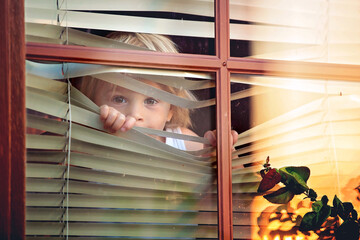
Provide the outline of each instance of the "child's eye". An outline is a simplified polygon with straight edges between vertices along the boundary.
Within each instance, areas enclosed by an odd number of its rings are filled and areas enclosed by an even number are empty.
[[[126,99],[124,97],[120,96],[115,96],[112,98],[112,102],[117,103],[125,103],[126,101]]]
[[[149,105],[153,105],[158,103],[158,101],[157,100],[152,98],[149,98],[145,100],[144,103]]]

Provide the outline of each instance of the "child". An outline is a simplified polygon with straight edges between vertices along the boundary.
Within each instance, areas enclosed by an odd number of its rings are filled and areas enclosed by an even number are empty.
[[[127,89],[95,78],[87,77],[77,86],[81,91],[96,103],[100,108],[100,117],[104,124],[104,128],[111,132],[122,131],[126,131],[135,126],[150,128],[188,135],[198,136],[188,128],[192,125],[188,109],[182,108],[168,103]],[[122,32],[115,32],[108,35],[109,38],[122,42],[156,51],[177,53],[176,45],[168,38],[164,36],[153,34],[127,33]],[[182,150],[201,150],[204,146],[200,143],[168,138],[153,136],[158,140]],[[183,89],[179,89],[152,82],[144,79],[139,80],[154,87],[171,93],[178,96],[194,100],[196,98],[188,91]],[[216,136],[215,131],[207,131],[204,136],[210,141],[211,145],[216,146]],[[237,139],[237,133],[232,130],[232,140],[234,145]]]

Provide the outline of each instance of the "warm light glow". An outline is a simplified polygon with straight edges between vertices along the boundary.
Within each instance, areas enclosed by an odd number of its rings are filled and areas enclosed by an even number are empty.
[[[360,97],[357,95],[350,95],[350,99],[353,101],[358,102],[360,102]]]
[[[275,231],[279,229],[281,227],[281,223],[280,220],[276,220],[278,219],[271,221],[268,225],[267,229]]]
[[[287,235],[286,235],[283,237],[279,236],[281,235],[277,235],[273,238],[270,238],[266,235],[265,234],[262,238],[262,240],[303,240],[307,239],[310,240],[314,240],[318,239],[318,235],[312,232],[309,234],[311,235],[306,238],[305,237],[301,232],[297,232],[297,235],[291,235],[293,236]]]

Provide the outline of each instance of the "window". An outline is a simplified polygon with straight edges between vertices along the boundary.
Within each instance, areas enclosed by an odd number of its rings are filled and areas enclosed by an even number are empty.
[[[95,238],[111,237],[126,238],[207,238],[214,239],[218,237],[217,217],[216,172],[214,157],[206,156],[211,149],[203,149],[199,151],[179,151],[147,136],[169,140],[179,136],[151,129],[154,125],[142,127],[141,123],[133,129],[116,137],[98,130],[104,130],[99,121],[99,107],[103,100],[112,107],[126,111],[126,106],[134,103],[132,97],[145,96],[144,105],[151,110],[156,109],[145,101],[157,101],[159,105],[165,102],[171,104],[172,116],[170,124],[180,124],[172,121],[178,108],[185,109],[207,108],[208,113],[214,113],[215,97],[215,73],[208,68],[203,68],[207,72],[181,71],[159,66],[155,69],[148,65],[135,68],[133,64],[111,66],[66,62],[62,63],[27,61],[27,101],[29,133],[27,137],[27,221],[26,238],[88,237]],[[189,1],[194,7],[190,9],[175,3],[165,4],[161,1],[152,1],[159,9],[145,8],[148,3],[139,1],[143,6],[138,9],[127,9],[126,5],[110,1],[85,5],[80,2],[50,4],[28,1],[25,8],[26,36],[30,44],[47,43],[85,46],[90,47],[100,47],[99,53],[112,52],[116,49],[144,51],[141,55],[150,54],[148,60],[152,60],[150,51],[166,52],[157,56],[167,62],[166,53],[186,52],[191,50],[193,54],[214,54],[213,2]],[[215,123],[210,115],[202,112],[200,117],[194,110],[192,130],[202,137],[206,130],[215,129]],[[86,96],[74,88],[67,89],[66,84],[54,79],[63,79],[67,76]],[[197,96],[198,102],[186,96],[182,89]],[[96,81],[92,87],[102,89],[98,94],[88,87]],[[77,163],[77,156],[87,163],[83,164]],[[145,33],[159,33],[167,36],[149,35]],[[56,117],[65,122],[61,128]],[[203,138],[197,137],[196,141],[206,143]],[[167,39],[177,42],[175,48]],[[78,126],[85,132],[76,133]],[[177,12],[165,12],[176,7]],[[190,45],[196,42],[196,52]],[[95,94],[102,95],[100,100]],[[111,3],[113,9],[107,9]],[[126,21],[130,24],[118,24]],[[142,32],[135,35],[131,32]]]
[[[169,54],[145,51],[137,51],[122,49],[117,50],[93,47],[87,47],[68,45],[49,44],[48,38],[44,43],[44,36],[36,36],[38,42],[29,41],[26,46],[26,54],[29,60],[42,62],[49,61],[96,64],[129,67],[214,72],[216,80],[216,125],[218,141],[217,151],[218,209],[218,239],[246,238],[250,237],[241,230],[251,229],[257,232],[257,228],[244,222],[238,222],[232,219],[232,210],[237,209],[232,202],[232,194],[230,130],[230,76],[243,78],[258,76],[263,79],[275,78],[295,78],[304,81],[308,79],[352,81],[357,82],[360,71],[356,62],[346,61],[347,65],[320,63],[307,63],[299,61],[290,62],[281,60],[291,60],[287,58],[269,57],[260,56],[256,59],[229,57],[230,42],[229,37],[229,21],[228,12],[232,5],[226,1],[219,0],[215,3],[214,32],[214,45],[213,50],[206,50],[204,55],[180,54]],[[10,114],[0,114],[3,121],[2,130],[4,134],[1,138],[5,151],[1,151],[1,160],[4,167],[1,171],[1,195],[7,197],[1,198],[1,229],[2,239],[23,239],[24,231],[24,156],[25,143],[24,132],[25,112],[24,100],[25,78],[22,63],[24,59],[25,44],[20,36],[24,33],[24,19],[22,19],[24,7],[22,1],[2,1],[1,6],[2,15],[1,26],[8,31],[1,40],[1,55],[5,57],[1,69],[1,77],[6,80],[1,82],[2,112]],[[233,223],[237,225],[246,225],[242,229],[235,226],[233,235]],[[204,22],[212,22],[205,13]],[[241,56],[251,56],[246,49]],[[249,86],[249,81],[240,83]],[[284,84],[276,81],[276,86]],[[244,90],[248,88],[242,86],[238,88]],[[241,213],[233,217],[243,217]],[[260,84],[257,78],[253,83]],[[275,84],[271,80],[267,84]],[[204,1],[194,1],[199,4]],[[39,6],[30,6],[35,9]]]
[[[206,144],[206,138],[180,134],[179,129],[186,127],[185,123],[190,120],[186,109],[198,109],[214,105],[214,98],[198,100],[185,94],[199,94],[214,87],[214,75],[210,73],[189,72],[88,64],[66,63],[40,63],[27,61],[26,91],[27,95],[27,157],[26,186],[27,198],[26,233],[27,239],[56,238],[62,237],[102,239],[107,237],[120,238],[160,239],[165,238],[200,238],[217,239],[217,215],[216,158],[211,153],[212,147],[202,148],[202,143]],[[100,121],[99,106],[105,103],[123,113],[137,118],[137,126],[126,132],[109,133]],[[213,121],[209,114],[203,114],[200,122],[193,121],[192,128],[202,136],[205,126]],[[72,83],[60,80],[66,77],[71,78]],[[170,109],[172,116],[168,117],[166,106]],[[178,139],[185,139],[185,146],[180,146],[183,142]],[[163,131],[161,124],[165,124],[166,131]]]
[[[232,105],[233,116],[240,110],[244,113],[237,115],[242,117],[237,124],[246,129],[239,134],[239,139],[234,153],[232,178],[233,184],[234,238],[265,239],[305,239],[310,236],[298,230],[299,218],[311,209],[309,199],[304,200],[305,195],[297,195],[287,204],[274,204],[269,202],[257,192],[258,182],[262,179],[259,173],[268,157],[272,168],[280,168],[290,166],[307,166],[310,170],[310,177],[307,183],[309,187],[315,190],[319,199],[326,194],[331,202],[334,195],[351,203],[358,209],[360,202],[357,198],[359,182],[359,165],[357,160],[359,129],[359,82],[266,76],[253,76],[233,73],[231,77],[232,87],[236,89],[243,88],[247,89],[252,93],[250,97]],[[309,233],[315,239],[330,237],[331,233],[325,227],[318,231]],[[334,224],[335,220],[328,220],[327,225]],[[242,105],[240,109],[237,104]]]
[[[359,60],[357,52],[359,48],[358,35],[359,34],[355,27],[358,23],[358,14],[355,10],[359,8],[359,3],[355,1],[338,1],[334,0],[328,1],[317,0],[301,1],[257,1],[235,0],[230,2],[230,22],[231,56],[238,57],[249,57],[259,59],[269,59],[299,61],[332,63],[351,64],[359,64]]]
[[[107,35],[112,32],[125,32],[154,33],[169,36],[176,42],[181,53],[204,54],[214,55],[215,51],[214,44],[214,1],[170,1],[154,0],[150,1],[142,0],[127,3],[109,0],[100,2],[96,1],[87,1],[85,5],[83,1],[34,1],[28,0],[25,4],[26,39],[30,42],[64,44],[97,47],[130,49],[135,50],[148,50],[147,48],[130,45],[126,45],[105,37]]]

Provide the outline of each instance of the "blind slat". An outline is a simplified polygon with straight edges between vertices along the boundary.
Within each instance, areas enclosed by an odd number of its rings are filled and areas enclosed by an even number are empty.
[[[181,210],[196,211],[200,210],[203,211],[216,211],[217,207],[215,198],[208,199],[204,198],[198,201],[193,199],[189,199],[167,198],[161,198],[133,197],[100,196],[92,196],[76,194],[69,194],[69,207],[71,208],[75,207],[84,208],[116,208],[139,209],[148,209]],[[48,207],[61,207],[66,195],[56,194],[44,194],[28,193],[26,199],[26,206],[41,207],[47,206]]]
[[[346,136],[351,137],[355,134],[360,134],[360,124],[359,120],[351,121],[340,120],[340,122],[330,121],[325,121],[322,123],[314,123],[313,126],[298,129],[280,134],[274,135],[271,139],[271,141],[266,141],[252,142],[251,146],[242,148],[234,152],[233,155],[236,155],[254,152],[261,152],[270,151],[273,149],[280,148],[285,145],[288,146],[296,142],[301,141],[305,142],[317,138],[321,140],[322,139],[325,141],[332,137],[340,137],[345,140]],[[338,147],[346,148],[339,141]],[[352,110],[353,116],[360,114],[353,111]],[[347,144],[348,148],[354,148],[348,145]],[[271,131],[273,129],[267,129]],[[306,151],[306,148],[303,150]]]
[[[41,194],[41,193],[46,194],[68,192],[71,194],[85,194],[91,196],[135,197],[139,198],[143,197],[156,200],[156,199],[181,200],[181,201],[186,198],[195,201],[206,198],[203,193],[187,193],[186,195],[175,190],[170,192],[163,190],[164,191],[150,189],[125,187],[121,186],[117,186],[108,184],[102,184],[91,182],[69,180],[68,184],[69,187],[66,186],[66,180],[64,179],[31,178],[27,178],[27,191],[29,192]],[[215,195],[211,197],[215,199],[217,194],[206,194],[209,195]]]
[[[99,150],[103,148],[92,144],[80,143],[73,139],[73,150],[76,151],[71,153],[72,157],[76,160],[76,158],[85,158],[89,156],[100,159],[104,158],[113,161],[117,161],[124,162],[141,164],[145,166],[149,166],[179,170],[187,172],[199,173],[208,174],[213,174],[215,170],[211,165],[205,165],[190,163],[185,163],[181,161],[176,161],[165,158],[159,158],[148,155],[108,148],[105,148],[103,152]],[[33,151],[33,150],[27,153],[27,162],[52,163],[61,163],[65,159],[66,153],[64,152],[44,151],[46,150],[38,151]]]
[[[28,22],[25,23],[26,33],[26,37],[37,39],[43,41],[58,42],[62,44],[66,44],[66,43],[84,46],[95,47],[112,48],[133,50],[150,51],[147,49],[127,44],[110,39],[85,32],[70,28],[67,28],[63,26],[51,25],[45,23],[41,21],[35,21],[34,23]],[[65,32],[69,33],[65,37]]]
[[[205,22],[185,20],[163,19],[144,17],[138,17],[117,15],[107,14],[70,11],[55,10],[32,8],[25,8],[25,21],[28,23],[37,23],[53,25],[59,25],[63,27],[93,29],[113,31],[140,32],[179,36],[205,37],[214,38],[214,22]],[[117,24],[120,22],[125,22],[128,24]],[[58,18],[60,19],[60,23],[58,23]]]
[[[206,1],[200,0],[174,0],[170,1],[166,0],[134,0],[130,3],[131,2],[120,2],[116,0],[108,0],[99,2],[95,0],[87,0],[86,4],[80,0],[73,0],[59,6],[59,8],[63,10],[67,9],[72,10],[94,10],[98,11],[102,10],[107,11],[145,11],[168,12],[173,12],[189,14],[208,16],[214,16],[214,4],[213,0]],[[56,9],[57,5],[55,0],[50,1],[48,0],[39,0],[35,1],[27,0],[25,2],[26,7],[48,9]]]
[[[326,93],[330,95],[337,95],[341,92],[343,96],[358,94],[360,91],[360,86],[352,82],[338,81],[334,79],[330,82],[327,80],[305,79],[301,79],[280,77],[274,77],[268,76],[264,77],[258,76],[250,76],[246,75],[232,74],[231,77],[231,82],[236,83],[248,84],[252,86],[258,86],[270,88],[275,89],[285,89],[294,91],[298,92],[315,93],[319,93],[319,98],[324,96],[320,95]]]
[[[178,224],[217,224],[217,217],[216,212],[183,212],[146,210],[148,211],[140,210],[126,210],[104,209],[69,209],[69,221],[74,222],[74,221],[85,222],[99,222],[118,223],[122,222],[127,223],[162,223],[171,224],[169,223]],[[58,208],[28,208],[27,213],[27,221],[60,221],[64,210]]]
[[[217,238],[217,226],[189,226],[167,225],[146,225],[126,224],[127,225],[118,224],[85,223],[69,223],[69,235],[92,236],[117,236],[121,235],[139,237],[145,237],[149,236],[158,237],[172,237],[176,238],[178,237],[209,238]],[[58,223],[49,223],[45,224],[40,222],[27,222],[27,234],[32,235],[56,235],[60,234],[64,224]]]
[[[186,167],[184,162],[181,167],[174,169],[172,167],[168,167],[165,161],[164,161],[162,166],[149,164],[143,164],[128,158],[125,156],[124,158],[116,159],[107,158],[103,156],[94,156],[83,154],[76,153],[72,153],[71,160],[71,165],[74,166],[89,168],[98,170],[124,174],[128,174],[165,179],[174,179],[175,175],[178,180],[183,179],[183,181],[187,182],[192,182],[196,183],[198,181],[202,178],[206,179],[207,178],[215,175],[215,169],[209,168],[208,173],[201,173],[197,171],[187,171],[190,167],[197,168],[193,165],[187,165]]]
[[[208,183],[212,178],[207,176],[197,178],[198,182],[194,183],[189,182],[188,179],[181,178],[180,176],[175,176],[173,180],[166,180],[166,176],[158,176],[157,178],[151,177],[144,177],[135,175],[107,172],[97,171],[90,169],[86,169],[74,167],[70,167],[69,178],[75,180],[94,182],[119,186],[139,188],[159,190],[186,192],[194,193],[195,192],[215,192],[216,188],[211,184]],[[67,166],[43,164],[27,164],[26,174],[28,177],[45,178],[62,178]]]
[[[215,86],[213,74],[209,73],[192,72],[184,71],[157,69],[136,68],[89,64],[74,63],[54,64],[48,64],[26,61],[26,66],[27,72],[37,76],[41,76],[42,78],[55,79],[64,79],[65,77],[63,72],[63,68],[67,69],[67,76],[71,78],[104,73],[112,73],[110,72],[122,73],[137,74],[141,76],[150,76],[156,79],[162,79],[158,82],[170,86],[188,89],[203,89]],[[193,81],[186,78],[203,79],[200,81]]]

